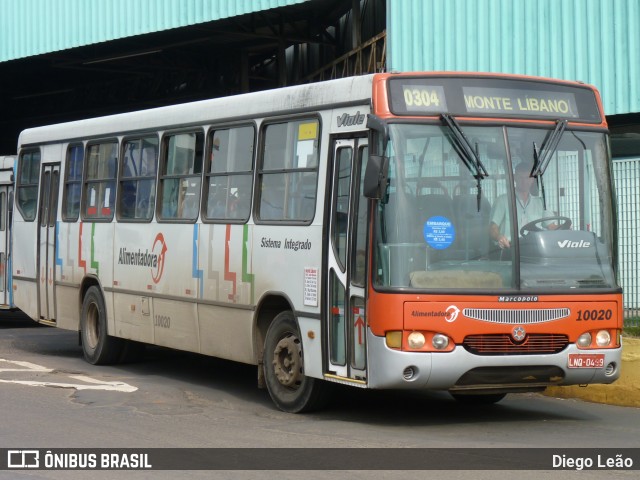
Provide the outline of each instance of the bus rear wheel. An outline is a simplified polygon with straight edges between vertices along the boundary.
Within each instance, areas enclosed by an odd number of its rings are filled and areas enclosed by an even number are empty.
[[[122,352],[123,344],[122,340],[108,335],[106,311],[104,300],[100,291],[97,286],[92,286],[87,291],[84,297],[81,314],[81,322],[80,326],[83,351],[85,359],[92,364],[111,364],[117,362]]]
[[[288,310],[277,315],[269,327],[266,335],[263,358],[267,390],[276,406],[283,411],[291,413],[301,413],[319,409],[325,405],[328,398],[328,386],[324,381],[304,376],[304,370],[302,346],[297,326],[293,314]]]

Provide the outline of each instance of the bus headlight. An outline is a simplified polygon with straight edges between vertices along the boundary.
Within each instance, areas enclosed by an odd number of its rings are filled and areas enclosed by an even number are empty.
[[[606,330],[602,330],[597,333],[596,338],[596,344],[601,347],[605,347],[610,345],[611,341],[611,337],[609,332]]]
[[[449,339],[446,335],[440,334],[435,334],[432,339],[432,344],[435,349],[439,350],[443,350],[447,348],[449,343]]]
[[[424,335],[420,332],[412,332],[407,336],[407,341],[409,348],[414,349],[419,349],[423,347],[426,341]]]
[[[577,341],[577,344],[579,347],[586,348],[590,346],[592,341],[592,337],[590,333],[586,332],[581,335],[580,336]]]

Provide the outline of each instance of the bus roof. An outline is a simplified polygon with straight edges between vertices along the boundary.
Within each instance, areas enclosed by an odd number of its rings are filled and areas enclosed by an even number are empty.
[[[18,147],[47,143],[96,138],[134,132],[162,130],[214,123],[218,124],[264,116],[274,116],[314,110],[369,104],[382,101],[385,105],[385,111],[390,100],[387,96],[386,87],[383,97],[373,98],[375,85],[386,84],[389,78],[441,78],[445,77],[479,79],[525,80],[591,90],[601,113],[601,101],[597,90],[592,86],[580,82],[521,75],[473,72],[413,72],[372,74],[275,89],[173,105],[26,129],[19,136]]]
[[[365,75],[277,89],[236,95],[125,113],[81,120],[27,129],[21,132],[18,142],[18,148],[30,145],[78,139],[84,139],[135,131],[179,128],[189,126],[240,120],[243,117],[250,118],[283,114],[289,114],[322,108],[334,108],[340,106],[371,104],[373,75]]]

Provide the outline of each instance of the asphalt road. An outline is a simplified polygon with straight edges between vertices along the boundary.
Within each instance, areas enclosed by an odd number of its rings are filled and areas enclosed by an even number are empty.
[[[603,448],[640,448],[640,409],[551,398],[536,394],[510,395],[498,405],[474,408],[459,404],[443,393],[370,391],[342,388],[335,391],[332,407],[322,412],[296,416],[277,411],[265,390],[256,389],[256,368],[192,354],[151,347],[142,363],[112,366],[92,366],[84,361],[76,333],[41,326],[19,316],[0,313],[0,405],[2,409],[0,448],[12,449],[109,448],[326,448],[342,449],[439,448],[454,453],[461,448],[495,448],[497,462],[514,452],[508,448],[589,448],[596,452]],[[390,471],[305,471],[305,464],[292,449],[291,468],[299,464],[302,471],[215,471],[91,472],[93,478],[275,478],[343,478],[358,479],[407,478],[400,463]],[[637,471],[519,471],[503,474],[525,478],[603,478],[604,473],[624,478],[637,478]],[[87,478],[87,471],[0,471],[0,478]],[[472,471],[438,471],[438,478],[492,479],[503,473],[483,470]],[[507,458],[511,465],[517,465],[517,459]],[[442,466],[453,457],[442,458]]]

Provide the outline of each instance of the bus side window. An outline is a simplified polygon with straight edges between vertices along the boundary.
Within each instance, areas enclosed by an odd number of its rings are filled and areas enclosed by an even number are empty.
[[[105,220],[110,221],[113,217],[114,212],[118,143],[114,141],[89,145],[87,149],[87,173],[84,185],[84,197],[83,218],[89,220]]]
[[[210,132],[206,189],[207,189],[207,206],[205,214],[206,219],[223,221],[227,220],[242,221],[248,220],[250,211],[255,130],[251,125],[233,128],[217,130]]]
[[[198,217],[200,202],[200,191],[204,144],[204,135],[201,131],[168,135],[163,140],[163,150],[160,183],[161,203],[159,215],[162,220],[194,220]]]
[[[69,145],[67,153],[65,175],[65,182],[63,196],[63,203],[61,215],[63,220],[69,222],[75,222],[79,218],[82,183],[84,152],[84,146],[81,144]]]
[[[158,141],[156,137],[146,137],[146,138],[126,140],[123,147],[123,158],[119,188],[118,214],[120,219],[129,220],[150,220],[153,216],[153,210],[155,198],[155,183],[157,164]]]
[[[319,123],[316,119],[306,119],[284,123],[267,125],[264,130],[264,147],[259,175],[259,184],[260,198],[258,216],[260,220],[271,221],[283,220],[298,222],[312,222],[315,211],[318,171]]]
[[[16,188],[17,190],[17,201],[18,209],[26,222],[35,220],[38,194],[38,186],[39,180],[41,155],[39,150],[31,150],[20,153],[18,180]]]

